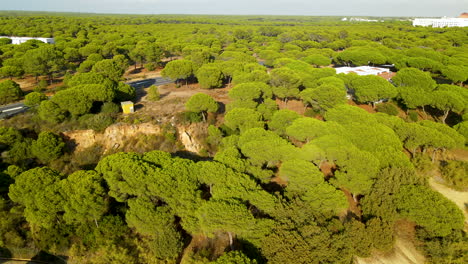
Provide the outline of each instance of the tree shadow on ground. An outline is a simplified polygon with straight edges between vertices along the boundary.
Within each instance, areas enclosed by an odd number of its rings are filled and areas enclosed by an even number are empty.
[[[178,151],[172,154],[174,156],[182,158],[189,159],[196,162],[201,161],[211,161],[214,159],[211,157],[203,157],[191,152],[187,151]]]
[[[0,258],[6,258],[4,259],[0,259],[0,263],[6,263],[10,261],[8,260],[6,260],[12,257],[12,255],[11,251],[7,248],[0,247]]]
[[[219,114],[224,114],[226,111],[226,105],[222,102],[218,102],[218,109],[216,113]]]

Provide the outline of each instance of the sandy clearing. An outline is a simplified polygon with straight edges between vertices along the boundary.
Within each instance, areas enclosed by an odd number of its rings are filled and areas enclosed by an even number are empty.
[[[386,253],[374,253],[372,257],[366,258],[361,258],[357,257],[355,260],[355,264],[421,264],[425,263],[425,257],[417,250],[412,242],[401,238],[396,238],[394,248],[390,252]]]

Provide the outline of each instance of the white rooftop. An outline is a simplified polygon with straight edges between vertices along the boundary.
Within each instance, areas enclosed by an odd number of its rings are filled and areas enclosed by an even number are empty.
[[[357,67],[343,67],[335,68],[337,74],[342,73],[347,74],[353,72],[359,75],[376,75],[387,72],[390,72],[390,70],[386,68],[375,67],[369,66],[359,66]]]
[[[31,40],[33,39],[41,41],[45,43],[51,44],[55,44],[54,38],[50,38],[34,37],[25,37],[7,36],[0,36],[0,38],[8,38],[12,40],[12,44],[21,44],[29,40]]]

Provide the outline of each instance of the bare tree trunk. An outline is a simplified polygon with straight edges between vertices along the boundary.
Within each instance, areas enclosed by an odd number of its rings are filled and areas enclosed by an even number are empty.
[[[425,106],[423,104],[422,109],[425,115],[425,119],[427,119],[427,114],[425,110]]]
[[[433,151],[431,159],[432,159],[432,163],[436,162],[435,161],[435,158],[438,148],[435,148]]]
[[[94,221],[97,228],[99,228],[98,222],[97,221],[95,217],[94,220]]]
[[[446,110],[445,112],[444,110],[444,114],[442,118],[442,122],[445,124],[447,123],[445,122],[450,110]]]
[[[229,239],[231,250],[234,250],[233,243],[233,238],[231,232],[228,232]]]

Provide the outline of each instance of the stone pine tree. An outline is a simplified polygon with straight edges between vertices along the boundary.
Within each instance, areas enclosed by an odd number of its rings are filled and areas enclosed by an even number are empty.
[[[193,62],[189,60],[174,60],[176,61],[171,61],[167,63],[164,69],[161,73],[163,77],[168,77],[175,80],[177,82],[180,80],[185,80],[186,86],[187,86],[188,79],[194,74],[194,69]]]
[[[186,109],[193,112],[201,113],[204,121],[206,121],[206,114],[209,112],[213,113],[217,111],[218,109],[218,103],[210,96],[206,94],[202,93],[199,93],[194,95],[189,99],[185,105]]]

